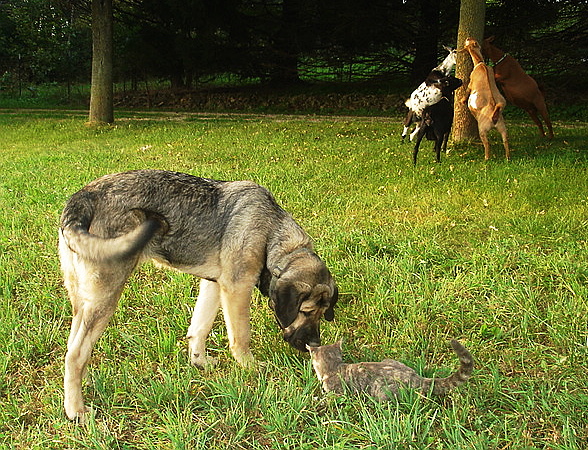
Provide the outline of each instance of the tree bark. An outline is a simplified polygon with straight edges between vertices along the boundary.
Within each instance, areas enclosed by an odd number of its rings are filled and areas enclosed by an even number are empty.
[[[89,120],[89,124],[114,123],[113,98],[113,15],[112,0],[92,0],[92,41],[93,45],[92,68]]]
[[[455,114],[454,118],[452,140],[456,142],[476,140],[478,138],[477,123],[469,111],[467,106],[462,103],[469,81],[469,76],[473,68],[473,64],[470,56],[468,52],[462,52],[458,54],[456,66],[456,77],[460,78],[463,82],[463,86],[456,91],[454,107]],[[461,0],[459,26],[458,30],[457,45],[457,49],[463,49],[466,38],[471,37],[481,42],[484,34],[485,14],[485,0]]]

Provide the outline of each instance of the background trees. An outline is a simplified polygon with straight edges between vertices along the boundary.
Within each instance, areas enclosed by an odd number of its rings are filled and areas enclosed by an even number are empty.
[[[89,23],[84,19],[88,16],[72,5],[66,4],[59,6],[43,0],[11,0],[0,2],[0,89],[25,89],[40,83],[55,82],[70,84],[74,82],[89,80],[89,67],[91,51]]]
[[[460,0],[373,0],[366,2],[350,0],[125,0],[114,0],[114,79],[137,85],[139,81],[151,79],[167,80],[173,88],[184,88],[213,79],[244,80],[251,82],[289,84],[304,80],[333,80],[342,81],[399,76],[415,83],[434,66],[442,52],[441,44],[455,45],[459,15]],[[90,0],[6,0],[0,3],[0,90],[50,82],[89,82],[91,57]],[[588,11],[586,0],[487,0],[486,34],[496,34],[499,45],[516,56],[525,68],[541,78],[547,76],[564,84],[568,79],[588,76],[585,57],[588,53]]]
[[[109,123],[114,122],[113,94],[113,17],[112,0],[92,0],[92,45],[93,49],[92,60],[92,72],[89,119],[90,124]]]

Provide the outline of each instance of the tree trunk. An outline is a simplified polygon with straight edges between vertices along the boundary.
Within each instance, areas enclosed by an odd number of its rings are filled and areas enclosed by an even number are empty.
[[[456,77],[460,78],[463,82],[463,86],[456,91],[455,100],[455,112],[452,139],[457,142],[466,141],[470,141],[478,138],[477,123],[469,111],[467,106],[462,103],[463,98],[469,82],[469,76],[473,68],[473,64],[470,56],[468,52],[458,53],[456,68]],[[471,37],[481,42],[484,34],[485,14],[485,0],[461,0],[459,25],[457,41],[457,48],[462,50],[466,38]]]
[[[89,120],[89,124],[110,123],[114,123],[113,100],[113,17],[112,0],[92,0],[92,41],[93,45],[92,68]]]

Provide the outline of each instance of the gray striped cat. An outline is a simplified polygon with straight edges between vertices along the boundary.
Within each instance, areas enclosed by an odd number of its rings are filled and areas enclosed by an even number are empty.
[[[469,351],[456,340],[452,340],[451,344],[460,361],[460,368],[453,374],[446,378],[426,378],[417,374],[415,370],[397,361],[390,359],[386,359],[380,362],[343,363],[342,356],[341,341],[334,344],[317,347],[306,346],[311,356],[313,367],[326,392],[333,392],[341,394],[347,392],[366,394],[373,397],[379,401],[384,401],[397,396],[400,388],[410,388],[415,389],[425,394],[444,395],[452,389],[462,384],[471,376],[473,368],[473,359]]]

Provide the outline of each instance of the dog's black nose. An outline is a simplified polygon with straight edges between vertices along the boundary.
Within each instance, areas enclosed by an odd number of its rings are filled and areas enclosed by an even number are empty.
[[[300,340],[296,340],[292,345],[293,347],[302,352],[308,352],[308,350],[306,347],[306,343]]]
[[[321,341],[319,340],[314,340],[307,343],[307,345],[311,347],[320,347],[321,343]]]
[[[307,344],[314,347],[320,346],[320,332],[317,328],[305,327],[294,329],[291,327],[285,329],[283,335],[284,340],[290,344],[293,347],[302,352],[307,352],[306,346]]]
[[[319,347],[320,345],[320,341],[313,340],[308,342],[307,342],[303,340],[297,339],[293,341],[288,341],[291,346],[298,350],[302,352],[308,352],[307,345],[311,347]]]

